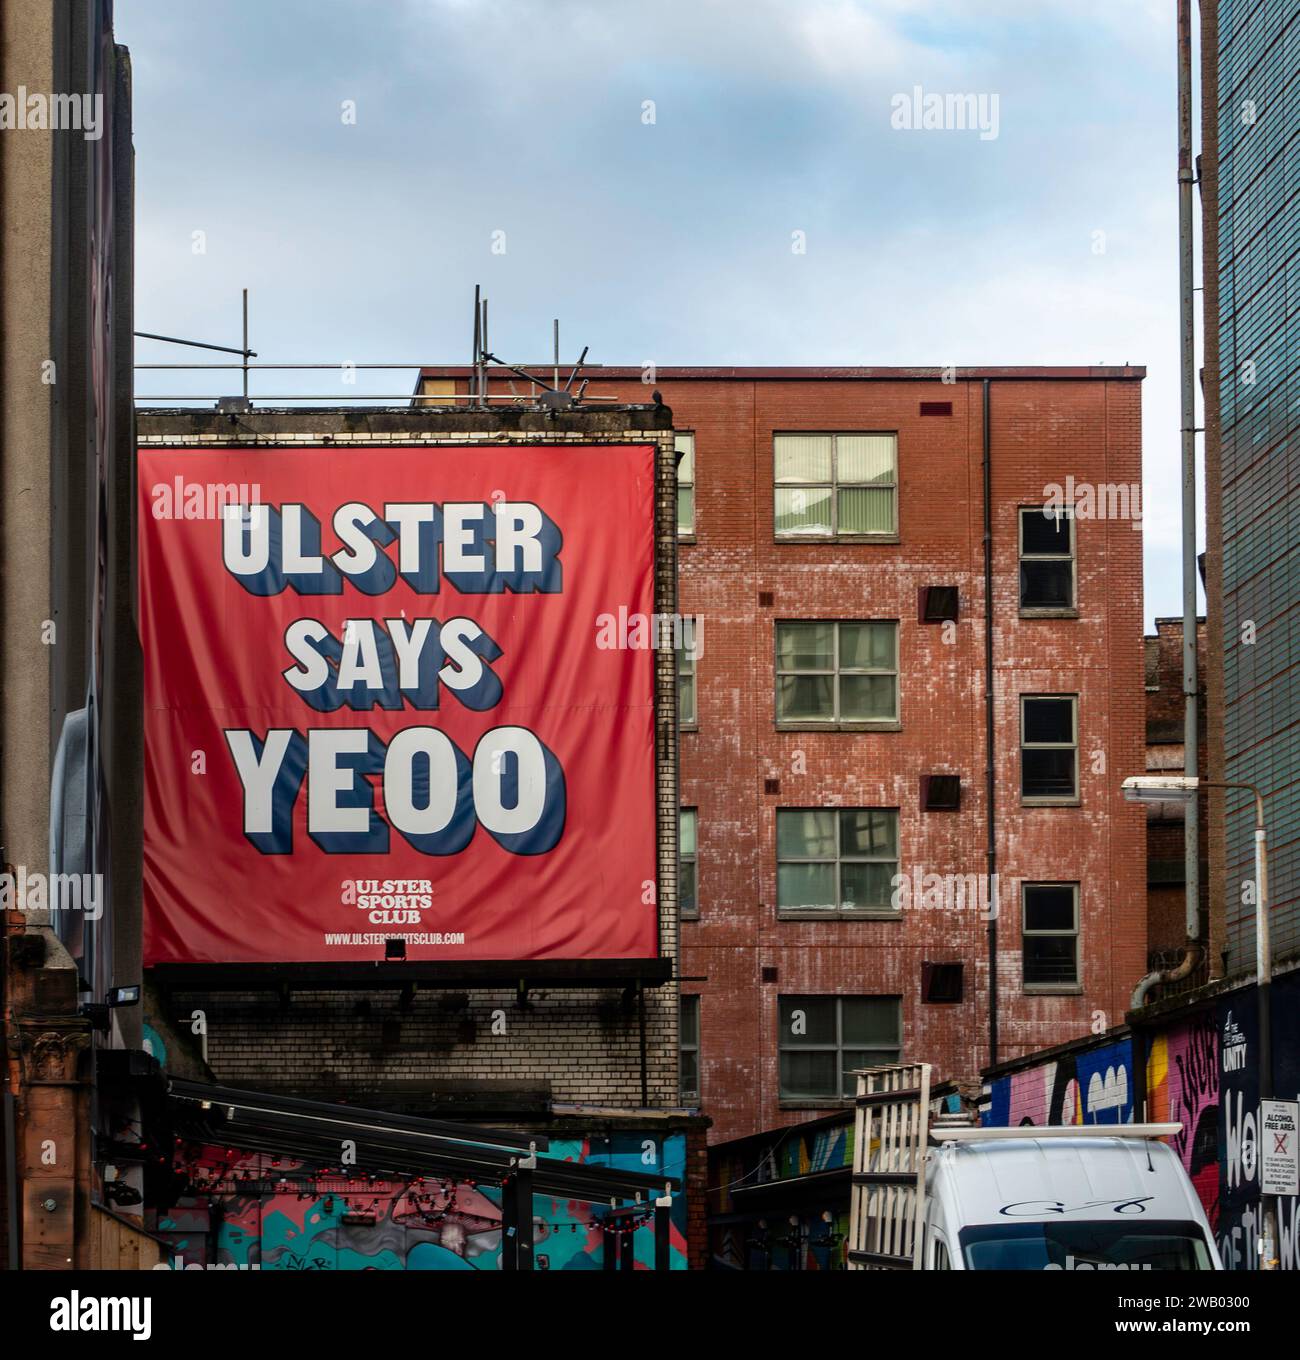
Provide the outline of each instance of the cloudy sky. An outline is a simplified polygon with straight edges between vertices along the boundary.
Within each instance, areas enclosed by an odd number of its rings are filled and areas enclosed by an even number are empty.
[[[1174,6],[1163,0],[624,0],[117,0],[116,36],[132,50],[137,178],[137,327],[237,345],[241,287],[249,287],[253,345],[265,362],[464,362],[476,281],[492,298],[492,349],[527,362],[549,354],[551,317],[560,316],[565,353],[590,344],[593,362],[680,364],[1145,364],[1146,616],[1180,614]],[[997,95],[997,136],[891,127],[893,98],[923,92]],[[259,377],[253,394],[318,391],[337,398],[410,391],[414,371],[362,375],[346,390],[335,373]],[[235,375],[141,374],[141,393],[237,391]],[[141,341],[137,360],[176,361],[178,350]],[[805,232],[806,252],[791,252],[794,231]]]

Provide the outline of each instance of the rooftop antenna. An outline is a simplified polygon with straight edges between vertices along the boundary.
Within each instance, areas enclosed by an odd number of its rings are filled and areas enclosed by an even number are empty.
[[[553,368],[551,385],[519,366],[508,364],[490,351],[488,337],[488,305],[479,285],[475,285],[473,352],[473,395],[479,406],[487,406],[490,399],[487,394],[486,366],[495,364],[529,382],[539,404],[548,410],[569,409],[580,404],[590,379],[584,379],[575,386],[585,364],[589,346],[584,347],[565,383],[561,386],[560,379],[559,318],[553,319]],[[511,382],[510,389],[517,403],[520,396]],[[615,400],[601,397],[592,400]]]

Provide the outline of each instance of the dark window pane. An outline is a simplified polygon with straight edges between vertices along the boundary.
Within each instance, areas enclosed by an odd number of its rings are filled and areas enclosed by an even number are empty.
[[[873,910],[888,910],[892,908],[893,885],[892,880],[898,870],[896,861],[880,863],[844,862],[841,868],[841,907],[846,909]]]
[[[698,1045],[699,1039],[699,998],[692,996],[683,996],[680,1012],[680,1024],[681,1028],[680,1041],[682,1046]]]
[[[1073,749],[1027,748],[1022,751],[1022,793],[1024,797],[1039,798],[1075,797],[1075,753]]]
[[[778,868],[778,908],[804,908],[829,910],[835,907],[835,871],[832,863],[779,863]]]
[[[691,725],[697,721],[696,710],[696,701],[695,678],[693,674],[678,674],[678,697],[679,721],[684,724]]]
[[[783,1098],[796,1099],[821,1098],[836,1098],[841,1092],[838,1055],[835,1051],[815,1052],[799,1052],[783,1051],[780,1055],[780,1093]]]
[[[828,675],[782,675],[778,681],[778,719],[788,721],[830,721],[833,717],[833,676]]]
[[[835,855],[835,812],[827,810],[777,809],[777,846],[778,858],[816,858],[833,859]]]
[[[692,861],[682,861],[679,867],[679,902],[680,910],[684,912],[696,912],[698,908],[696,884],[696,864]]]
[[[870,997],[866,998],[842,998],[842,1039],[846,1046],[889,1046],[898,1044],[900,1035],[900,1007],[897,998]]]
[[[1071,527],[1068,515],[1051,513],[1045,516],[1041,509],[1021,510],[1021,550],[1023,554],[1068,554],[1071,549]]]
[[[1025,936],[1023,940],[1023,974],[1025,983],[1050,984],[1074,984],[1077,980],[1076,953],[1076,936]]]
[[[1068,561],[1039,560],[1035,561],[1022,561],[1020,569],[1020,603],[1022,608],[1073,608],[1072,564]]]
[[[779,1038],[779,1047],[801,1047],[807,1045],[836,1044],[836,997],[784,997],[779,1002],[781,1028]]]
[[[897,813],[891,809],[857,809],[843,811],[839,814],[841,853],[846,856],[864,855],[897,857]]]
[[[840,676],[841,720],[848,721],[889,720],[897,715],[896,695],[897,677],[890,675],[845,674]]]
[[[690,1050],[682,1052],[680,1056],[681,1090],[683,1094],[698,1095],[699,1091],[699,1067],[698,1052]]]
[[[1024,887],[1024,927],[1026,931],[1054,930],[1059,931],[1072,931],[1075,927],[1074,904],[1074,890],[1072,886],[1049,886],[1035,885]]]
[[[1074,741],[1073,724],[1073,698],[1025,698],[1023,702],[1023,741],[1028,744],[1046,742],[1070,742]]]

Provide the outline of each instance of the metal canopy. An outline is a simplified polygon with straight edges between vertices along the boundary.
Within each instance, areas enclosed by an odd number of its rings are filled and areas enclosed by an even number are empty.
[[[179,1136],[221,1144],[235,1144],[248,1150],[283,1153],[331,1167],[338,1163],[341,1140],[356,1142],[358,1172],[391,1172],[398,1176],[457,1175],[499,1185],[528,1169],[530,1147],[541,1153],[550,1147],[545,1136],[481,1128],[183,1080],[173,1079],[168,1087]],[[667,1191],[680,1191],[680,1182],[672,1178],[537,1157],[531,1174],[534,1191],[592,1203],[639,1198],[648,1202]]]

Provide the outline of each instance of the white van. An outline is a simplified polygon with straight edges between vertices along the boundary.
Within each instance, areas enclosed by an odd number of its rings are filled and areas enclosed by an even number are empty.
[[[1173,1148],[1158,1139],[1178,1126],[1091,1126],[1054,1129],[932,1128],[926,1166],[921,1252],[922,1269],[1067,1270],[1223,1270],[1203,1207]]]
[[[1214,1238],[1197,1194],[1173,1149],[1161,1140],[1180,1133],[1181,1124],[992,1127],[972,1125],[961,1111],[948,1112],[932,1089],[929,1064],[911,1062],[859,1071],[847,1264],[849,1269],[1076,1270],[1223,1270]]]

